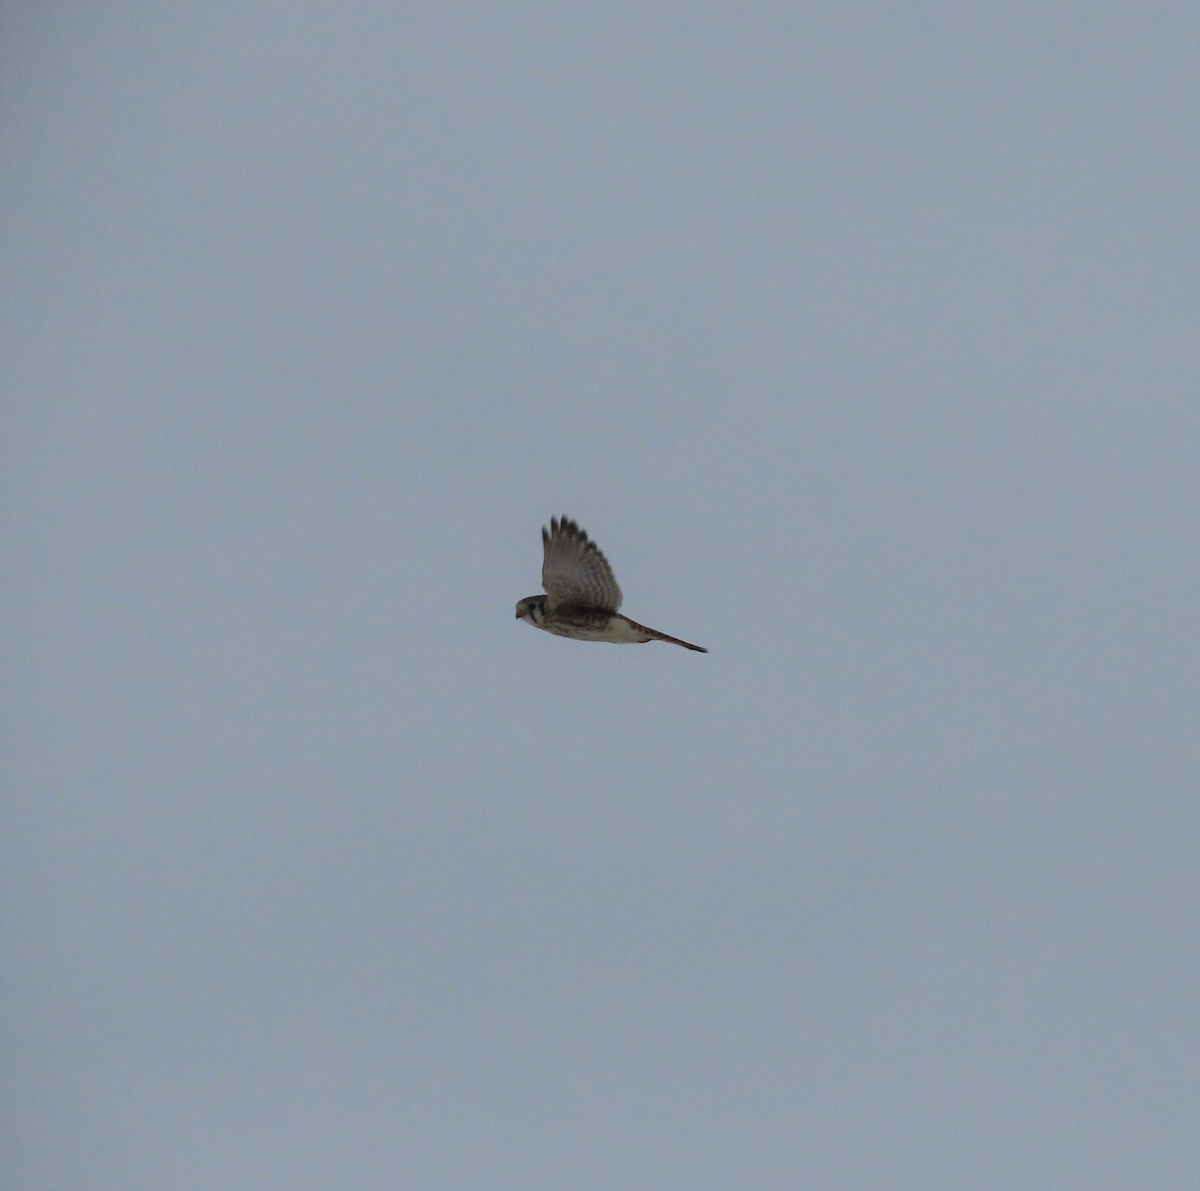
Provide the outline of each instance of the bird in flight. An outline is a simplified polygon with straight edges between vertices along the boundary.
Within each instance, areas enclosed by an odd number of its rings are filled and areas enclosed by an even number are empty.
[[[542,529],[544,555],[542,580],[546,595],[534,595],[521,600],[516,604],[516,618],[553,634],[578,640],[620,643],[646,643],[652,640],[662,640],[697,652],[709,652],[703,648],[642,625],[618,613],[622,594],[609,563],[598,547],[576,523],[565,517],[551,519],[549,530]]]

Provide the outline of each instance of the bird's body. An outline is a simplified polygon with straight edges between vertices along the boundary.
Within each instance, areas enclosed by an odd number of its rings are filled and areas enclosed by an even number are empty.
[[[542,531],[544,551],[543,584],[546,594],[527,597],[516,605],[516,617],[536,627],[557,635],[578,640],[618,643],[644,643],[659,639],[700,653],[707,650],[635,622],[617,611],[622,601],[622,595],[606,557],[576,523],[564,517],[551,519],[550,529]]]

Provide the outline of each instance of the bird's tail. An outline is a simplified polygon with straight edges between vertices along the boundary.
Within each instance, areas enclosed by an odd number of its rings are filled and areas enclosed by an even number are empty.
[[[674,644],[693,651],[707,653],[707,649],[703,647],[690,643],[640,624],[635,623],[637,628],[648,634],[650,638]]]

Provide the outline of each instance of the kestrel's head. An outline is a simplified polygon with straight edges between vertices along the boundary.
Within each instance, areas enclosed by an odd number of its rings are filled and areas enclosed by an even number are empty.
[[[516,604],[516,618],[523,620],[535,626],[539,626],[545,615],[545,605],[546,597],[542,595],[534,595],[523,599]]]

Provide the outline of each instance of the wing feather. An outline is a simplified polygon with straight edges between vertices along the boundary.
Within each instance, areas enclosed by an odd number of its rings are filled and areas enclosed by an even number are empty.
[[[597,546],[575,522],[565,517],[551,519],[549,530],[542,529],[544,552],[542,579],[549,607],[567,604],[581,604],[616,612],[622,601],[622,594],[607,559]]]

